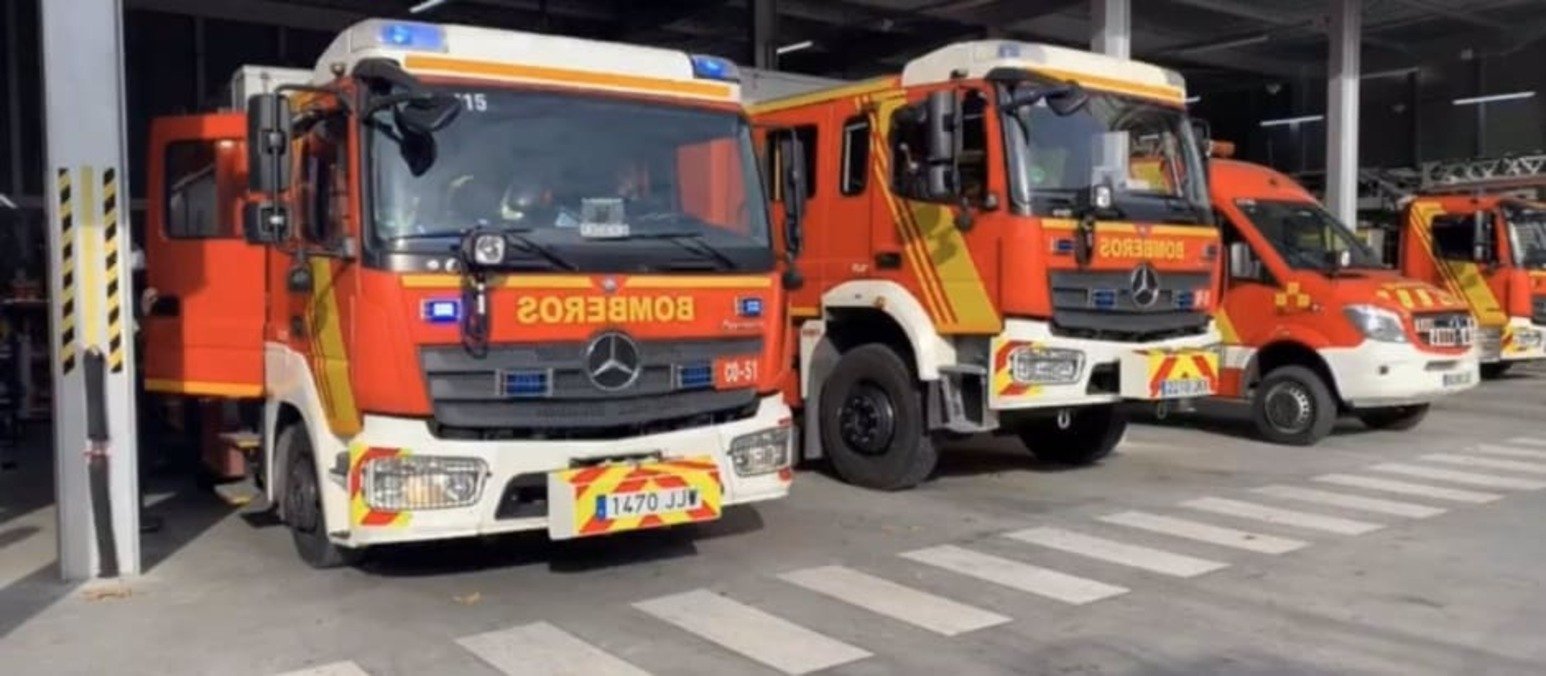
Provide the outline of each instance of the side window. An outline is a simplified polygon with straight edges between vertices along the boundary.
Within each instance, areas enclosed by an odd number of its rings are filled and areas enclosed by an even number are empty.
[[[1434,218],[1431,228],[1435,254],[1440,258],[1447,260],[1472,261],[1475,254],[1475,232],[1474,217],[1468,214],[1446,214]]]
[[[840,192],[844,195],[851,196],[863,193],[867,185],[868,169],[870,163],[871,127],[868,117],[864,115],[851,117],[844,123],[842,133],[842,158],[840,178]]]
[[[337,116],[317,125],[306,138],[303,157],[301,196],[302,225],[301,232],[307,241],[315,243],[333,243],[340,236],[346,205],[348,184],[346,175],[348,166],[347,145],[345,141],[346,127]]]
[[[980,203],[987,193],[987,138],[985,121],[986,99],[979,91],[973,90],[967,92],[962,103],[961,152],[958,162],[962,195],[974,203]]]
[[[1232,280],[1265,282],[1269,281],[1267,273],[1260,259],[1236,226],[1223,212],[1215,210],[1215,221],[1222,226],[1222,236],[1227,258],[1227,276]]]
[[[789,139],[791,134],[803,144],[805,156],[806,193],[808,199],[816,194],[816,172],[818,147],[817,142],[818,137],[816,125],[800,125],[790,129],[780,130],[769,133],[767,137],[767,151],[765,155],[768,164],[766,174],[769,187],[770,200],[777,202],[782,201],[784,192],[783,187],[782,158],[779,152],[781,142]]]
[[[236,237],[235,224],[220,211],[222,192],[216,142],[209,139],[173,142],[167,146],[165,167],[166,203],[164,230],[168,237],[182,239]]]

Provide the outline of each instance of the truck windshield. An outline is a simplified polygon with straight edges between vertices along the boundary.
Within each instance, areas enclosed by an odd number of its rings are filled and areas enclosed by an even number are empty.
[[[1205,175],[1186,114],[1179,108],[1130,97],[1090,90],[1088,104],[1076,111],[1062,116],[1044,101],[1018,108],[1011,117],[1016,124],[1008,125],[1012,187],[1017,203],[1029,205],[1037,215],[1065,214],[1080,194],[1103,182],[1113,187],[1114,205],[1125,219],[1154,222],[1201,223],[1208,212]]]
[[[1516,265],[1523,268],[1546,269],[1546,212],[1538,211],[1516,211],[1508,215],[1510,243]]]
[[[1328,269],[1342,252],[1349,252],[1349,269],[1381,269],[1385,267],[1374,252],[1320,205],[1308,202],[1237,199],[1236,205],[1252,224],[1283,258],[1290,267],[1297,269]]]
[[[545,247],[567,249],[566,258],[601,260],[617,250],[619,240],[635,237],[677,241],[688,237],[713,251],[770,247],[763,193],[746,120],[735,112],[583,95],[490,88],[481,90],[444,89],[464,103],[460,117],[429,140],[402,137],[389,111],[381,111],[368,121],[373,179],[371,206],[374,239],[384,242],[456,236],[472,226],[522,232]]]

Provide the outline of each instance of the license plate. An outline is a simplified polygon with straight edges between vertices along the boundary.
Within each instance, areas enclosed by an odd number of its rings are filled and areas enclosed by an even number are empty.
[[[1472,374],[1468,372],[1460,372],[1456,373],[1451,373],[1443,374],[1442,381],[1444,387],[1452,387],[1466,385],[1472,383]]]
[[[703,503],[700,491],[692,488],[682,488],[647,492],[615,493],[596,496],[596,513],[599,518],[610,519],[656,515],[702,508]]]
[[[1161,398],[1185,398],[1207,396],[1213,394],[1213,383],[1207,379],[1175,379],[1162,381],[1160,386]]]
[[[1217,351],[1200,349],[1144,350],[1121,355],[1119,392],[1124,399],[1150,401],[1211,396],[1217,392],[1219,360]]]

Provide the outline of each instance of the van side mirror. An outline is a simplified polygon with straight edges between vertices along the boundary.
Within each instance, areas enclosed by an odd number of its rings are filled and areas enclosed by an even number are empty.
[[[957,165],[961,142],[961,107],[959,98],[953,90],[939,90],[929,94],[926,103],[926,121],[927,153],[925,162],[927,199],[932,201],[953,202],[960,192],[959,170]]]
[[[247,139],[249,178],[249,191],[271,196],[289,189],[291,181],[290,153],[292,130],[292,121],[289,98],[282,94],[259,94],[249,97],[247,107],[248,135]]]
[[[1214,144],[1212,140],[1211,125],[1207,120],[1196,118],[1189,118],[1189,122],[1193,139],[1205,168],[1209,157],[1212,156]]]
[[[800,139],[791,131],[780,142],[779,152],[783,160],[781,164],[783,189],[782,196],[785,209],[784,233],[787,253],[791,258],[799,253],[803,245],[803,222],[808,192],[809,178],[806,174],[806,149]]]
[[[1241,241],[1230,243],[1228,248],[1229,262],[1229,276],[1233,279],[1258,279],[1260,275],[1257,270],[1248,243]]]
[[[1479,263],[1489,263],[1494,262],[1495,256],[1493,218],[1490,212],[1480,210],[1473,213],[1473,259]]]

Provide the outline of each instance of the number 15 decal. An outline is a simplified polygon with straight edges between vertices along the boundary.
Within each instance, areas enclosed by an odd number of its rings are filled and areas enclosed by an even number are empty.
[[[756,385],[759,373],[759,362],[757,356],[722,357],[715,362],[715,389],[735,389],[749,387]]]
[[[488,107],[487,94],[479,92],[468,93],[455,93],[456,98],[462,102],[466,110],[470,112],[485,112]]]

